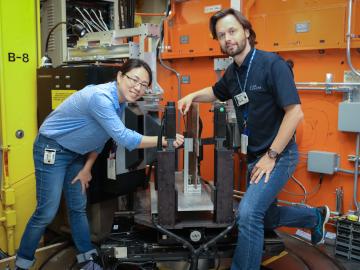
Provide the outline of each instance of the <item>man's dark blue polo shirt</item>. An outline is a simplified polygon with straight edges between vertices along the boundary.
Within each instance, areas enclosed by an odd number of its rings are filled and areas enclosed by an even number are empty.
[[[238,95],[244,87],[245,78],[250,61],[254,48],[248,54],[240,67],[235,62],[228,67],[223,76],[213,87],[213,91],[216,97],[222,101],[233,99],[235,109],[240,130],[242,132],[244,120],[244,110],[248,110],[247,126],[249,138],[248,153],[256,155],[263,153],[270,147],[277,134],[284,116],[284,108],[289,105],[300,104],[300,101],[294,81],[292,71],[288,64],[279,56],[273,53],[257,50],[251,64],[248,77],[245,91],[249,99],[249,103],[238,107],[234,101],[234,96]],[[240,88],[236,74],[237,72],[241,86]]]

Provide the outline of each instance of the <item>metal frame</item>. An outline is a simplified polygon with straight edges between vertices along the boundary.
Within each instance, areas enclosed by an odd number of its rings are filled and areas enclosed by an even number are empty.
[[[193,103],[188,112],[186,116],[186,122],[187,138],[185,138],[184,147],[184,165],[183,184],[183,188],[184,195],[193,194],[201,194],[201,187],[200,178],[198,174],[198,167],[199,145],[199,103]]]
[[[67,20],[66,9],[66,0],[49,0],[43,2],[43,10],[41,26],[41,32],[43,39],[42,50],[42,54],[44,54],[45,45],[46,37],[50,30],[56,23],[60,22],[64,22]],[[50,39],[49,44],[49,48],[48,52],[53,62],[54,66],[60,65],[69,60],[67,44],[66,31],[66,25],[59,26],[59,31],[55,31]],[[120,0],[100,0],[106,2],[113,3],[114,7],[113,9],[114,13],[114,30],[117,30],[119,26],[118,1]]]

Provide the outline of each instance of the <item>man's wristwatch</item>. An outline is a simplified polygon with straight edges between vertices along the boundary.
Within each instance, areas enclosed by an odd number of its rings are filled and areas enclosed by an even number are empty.
[[[279,155],[279,153],[275,151],[270,148],[269,148],[267,152],[268,157],[272,159],[277,159]]]

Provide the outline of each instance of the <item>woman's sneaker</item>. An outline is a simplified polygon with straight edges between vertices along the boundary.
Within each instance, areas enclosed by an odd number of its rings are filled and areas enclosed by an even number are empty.
[[[330,216],[330,211],[327,205],[320,207],[317,208],[318,223],[311,231],[311,241],[314,246],[323,242],[325,237],[325,225],[328,221]]]
[[[101,265],[100,257],[96,255],[92,255],[92,260],[82,263],[82,267],[81,265],[80,270],[103,270],[102,266]]]
[[[82,270],[103,270],[103,268],[98,264],[93,261],[90,261],[88,262],[83,266],[79,269]]]

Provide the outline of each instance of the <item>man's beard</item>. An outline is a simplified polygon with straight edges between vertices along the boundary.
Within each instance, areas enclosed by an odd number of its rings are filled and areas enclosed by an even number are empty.
[[[244,50],[246,46],[246,40],[242,40],[240,45],[238,45],[236,49],[233,51],[229,51],[231,50],[226,49],[226,44],[224,49],[221,45],[221,49],[222,53],[229,55],[227,56],[235,57],[237,55],[241,54]]]

